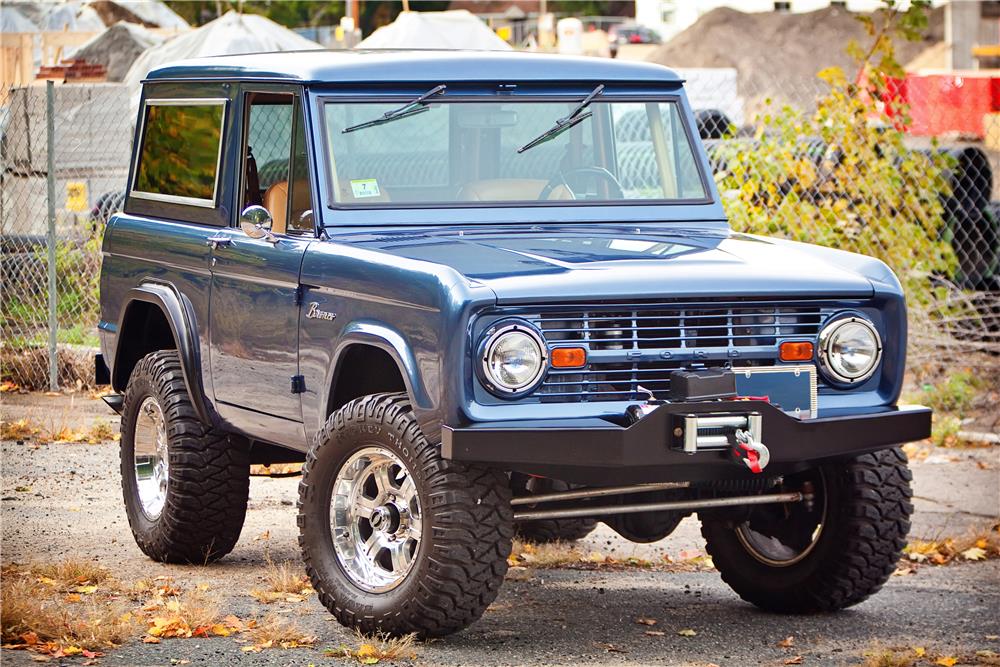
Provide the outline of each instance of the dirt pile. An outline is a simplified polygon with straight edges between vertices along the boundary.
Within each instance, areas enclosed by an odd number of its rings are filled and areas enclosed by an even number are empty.
[[[857,15],[842,8],[829,7],[818,11],[803,13],[780,13],[774,12],[746,13],[727,8],[719,8],[705,14],[694,24],[655,51],[648,60],[677,68],[713,67],[734,67],[739,72],[739,93],[748,103],[748,111],[758,106],[762,100],[769,97],[782,102],[794,102],[800,105],[814,97],[819,88],[815,74],[826,67],[839,66],[849,73],[854,69],[853,60],[844,52],[851,39],[866,45],[867,34]],[[905,64],[944,37],[944,9],[939,7],[931,12],[927,34],[923,40],[915,42],[897,40],[897,59]]]
[[[147,49],[162,43],[163,38],[134,23],[118,22],[81,47],[73,56],[78,59],[83,59],[92,64],[104,65],[107,69],[107,80],[113,82],[121,82],[136,59]]]

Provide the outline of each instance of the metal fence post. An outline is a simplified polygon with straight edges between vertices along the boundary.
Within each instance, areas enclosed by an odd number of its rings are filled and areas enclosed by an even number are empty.
[[[48,283],[49,375],[49,391],[58,391],[57,313],[56,270],[56,227],[55,204],[55,139],[54,82],[50,79],[46,84],[47,153],[47,175],[48,231],[47,239],[48,253]]]

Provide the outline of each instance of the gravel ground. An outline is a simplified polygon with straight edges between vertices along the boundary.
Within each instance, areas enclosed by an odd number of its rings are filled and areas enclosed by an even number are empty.
[[[785,617],[763,613],[740,601],[713,572],[547,570],[531,572],[526,580],[509,580],[481,621],[462,633],[418,647],[416,663],[423,665],[593,664],[720,665],[781,664],[799,655],[806,665],[856,665],[864,652],[878,645],[935,647],[948,655],[974,655],[977,650],[999,651],[1000,615],[1000,561],[919,568],[915,574],[893,577],[880,594],[850,610],[832,615]],[[311,595],[305,602],[263,606],[247,593],[262,583],[266,552],[277,562],[298,559],[294,510],[297,478],[253,478],[246,526],[233,554],[208,567],[162,565],[144,558],[133,542],[122,507],[116,443],[35,445],[6,442],[2,444],[2,554],[4,563],[52,562],[67,557],[94,559],[124,581],[166,575],[183,588],[203,583],[221,597],[223,609],[245,619],[275,611],[296,619],[304,630],[319,637],[317,649],[269,650],[255,654],[242,653],[237,638],[166,640],[156,646],[133,641],[101,658],[101,665],[169,665],[185,659],[193,665],[279,665],[338,664],[339,660],[324,657],[321,649],[356,644]],[[927,540],[990,528],[1000,516],[1000,447],[974,450],[937,450],[914,464],[916,504],[913,535]],[[620,556],[634,555],[652,559],[703,548],[696,521],[688,518],[670,538],[652,545],[632,545],[602,526],[581,547]],[[7,418],[30,414],[67,415],[65,396],[49,399],[4,399]],[[76,399],[71,411],[76,418],[92,420],[105,414],[91,401]],[[0,655],[3,665],[34,664],[29,653],[5,650]],[[654,629],[634,623],[639,616],[658,620]],[[794,649],[780,648],[777,642],[794,635]],[[689,627],[698,634],[688,637],[676,633]],[[664,631],[664,636],[646,636],[649,629]]]

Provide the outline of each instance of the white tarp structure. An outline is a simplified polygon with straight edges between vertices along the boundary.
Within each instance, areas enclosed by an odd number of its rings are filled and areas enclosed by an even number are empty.
[[[182,34],[144,52],[135,62],[124,79],[132,99],[133,108],[137,108],[141,83],[151,69],[176,61],[201,57],[263,52],[323,49],[322,46],[262,16],[229,11],[219,18],[199,28]]]
[[[357,45],[356,49],[460,49],[505,51],[513,48],[499,37],[481,20],[467,10],[452,10],[439,12],[401,12],[393,23],[380,28]]]
[[[185,30],[190,27],[187,21],[171,9],[164,3],[157,0],[115,0],[115,4],[130,11],[142,20],[156,25],[161,28]]]

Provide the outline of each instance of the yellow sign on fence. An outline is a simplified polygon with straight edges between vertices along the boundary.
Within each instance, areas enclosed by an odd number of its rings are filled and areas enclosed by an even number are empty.
[[[66,210],[74,212],[82,212],[86,210],[88,205],[87,190],[87,184],[84,182],[68,182],[66,185],[66,192],[67,196],[66,205]]]

